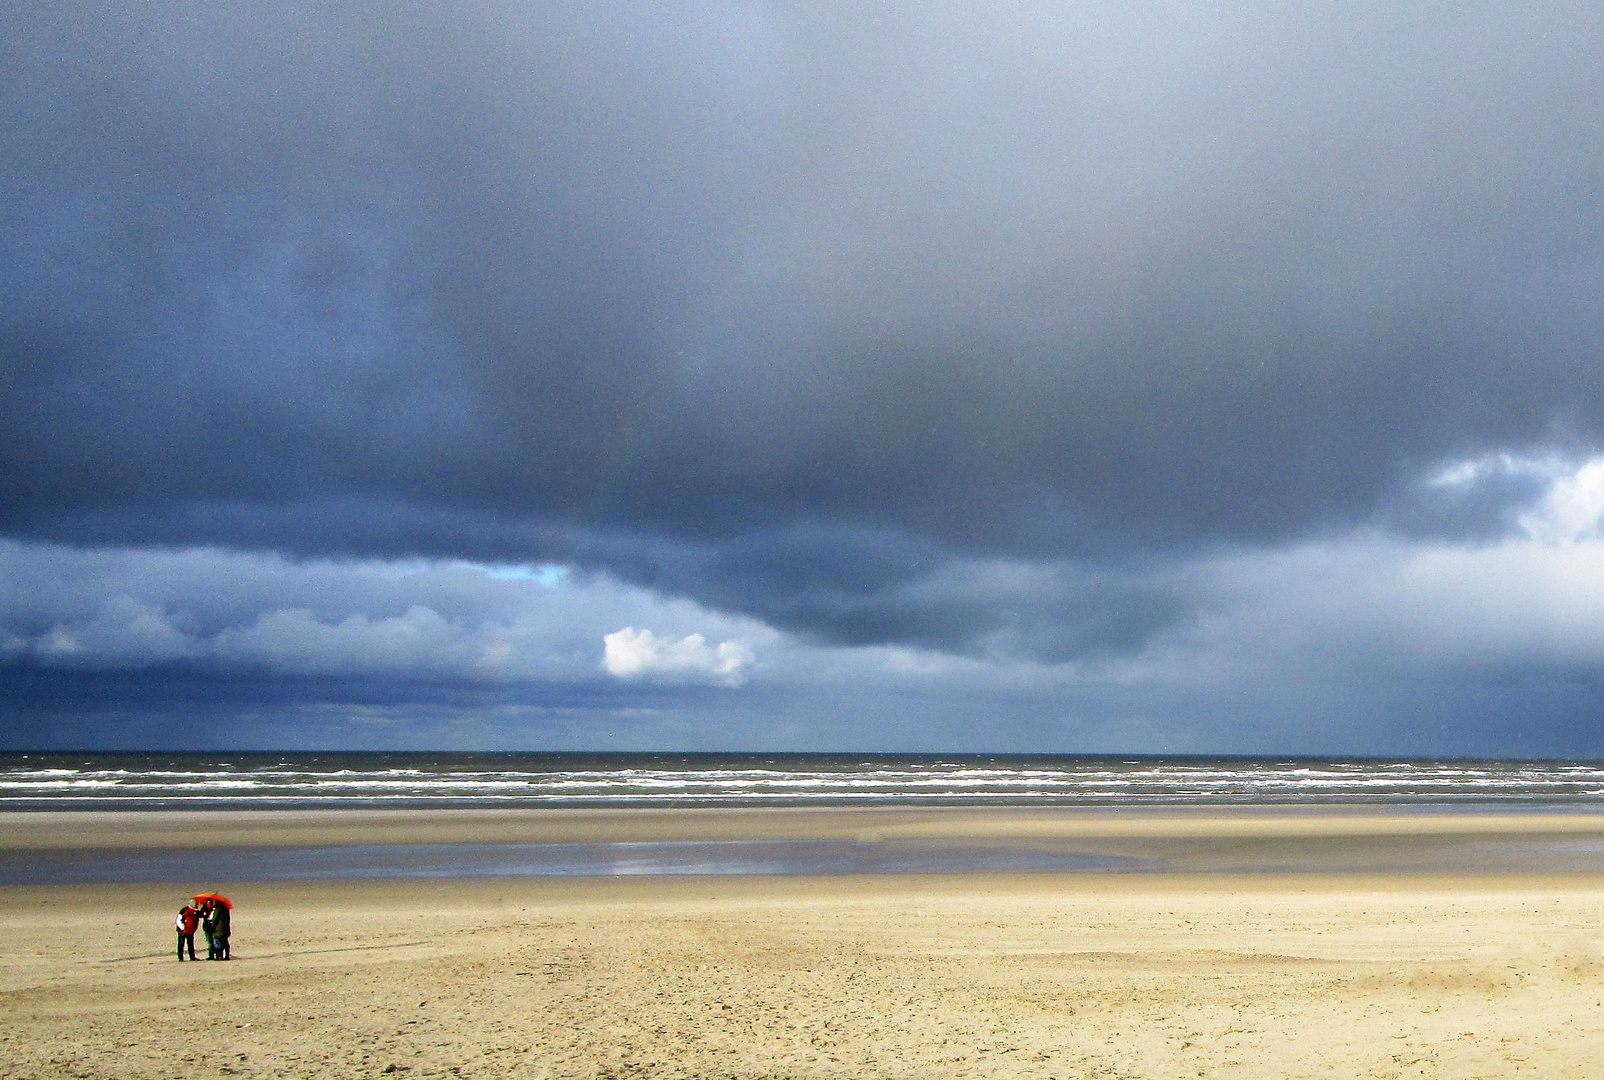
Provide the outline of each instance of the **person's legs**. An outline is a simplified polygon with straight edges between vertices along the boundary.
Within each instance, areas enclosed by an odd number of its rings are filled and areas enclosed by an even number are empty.
[[[185,959],[184,952],[184,948],[185,936],[182,933],[178,934],[177,949],[177,959],[181,962]]]
[[[225,960],[231,959],[229,937],[226,936],[219,939],[219,949],[220,959]]]
[[[205,931],[207,942],[208,959],[213,960],[217,958],[217,951],[216,938],[210,930]]]
[[[180,947],[181,954],[186,945],[188,952],[188,959],[192,961],[197,959],[195,950],[194,937],[193,932],[182,936]]]

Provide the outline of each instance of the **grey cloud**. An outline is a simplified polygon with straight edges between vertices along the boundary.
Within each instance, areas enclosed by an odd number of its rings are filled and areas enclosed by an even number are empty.
[[[165,3],[106,11],[73,4],[13,7],[8,32],[5,256],[5,529],[38,535],[65,518],[165,519],[220,500],[260,506],[338,498],[681,536],[736,536],[780,522],[828,521],[902,531],[967,551],[1045,553],[1215,538],[1272,539],[1365,518],[1440,456],[1572,436],[1596,442],[1600,167],[1598,26],[1579,9],[1381,7],[1335,11],[1148,6],[792,10],[783,6],[350,5],[299,12],[267,5]],[[376,542],[389,548],[418,542],[403,528]]]
[[[976,687],[1027,672],[1151,666],[1168,650],[1202,674],[1238,655],[1222,641],[1187,651],[1210,626],[1245,640],[1276,640],[1245,610],[1244,585],[1199,569],[1240,555],[1255,570],[1368,529],[1428,546],[1530,538],[1529,517],[1553,477],[1513,471],[1433,485],[1445,466],[1501,453],[1580,463],[1604,445],[1604,27],[1586,5],[17,3],[0,12],[0,535],[84,549],[19,563],[7,593],[8,678],[205,679],[253,664],[307,686],[356,674],[474,683],[477,660],[522,626],[548,644],[569,640],[556,616],[532,629],[523,588],[487,587],[466,570],[401,580],[361,559],[558,563],[605,583],[595,613],[569,612],[577,644],[525,672],[636,700],[599,669],[601,635],[646,625],[666,640],[718,643],[761,623],[800,668],[888,644],[975,674]],[[1227,716],[1231,710],[1188,684],[1143,698],[1081,696],[1081,728],[1099,714]],[[1467,653],[1443,663],[1545,670],[1543,654]],[[1297,624],[1345,656],[1364,619]],[[104,548],[168,547],[139,568]],[[814,714],[794,702],[785,731],[806,733]],[[1533,593],[1506,597],[1512,608],[1543,612]]]
[[[232,541],[316,558],[321,552],[360,550],[387,557],[471,558],[483,562],[554,562],[602,573],[672,596],[684,596],[715,610],[739,612],[818,641],[848,644],[896,643],[977,655],[989,652],[1057,657],[1138,648],[1145,635],[1186,614],[1189,600],[1170,583],[1153,584],[1153,560],[1106,560],[1090,567],[1063,560],[979,560],[897,530],[815,524],[753,531],[731,538],[666,538],[641,532],[531,526],[507,515],[450,513],[357,500],[338,499],[270,508],[232,503],[211,504],[164,516],[68,518],[53,523],[48,534],[122,545],[142,536],[174,544]]]
[[[814,529],[757,535],[662,560],[656,575],[659,586],[725,609],[749,611],[773,625],[823,641],[859,645],[886,642],[970,655],[1027,656],[1048,661],[1138,650],[1151,634],[1187,616],[1194,602],[1160,566],[1105,564],[1093,570],[1060,560],[967,559],[927,544],[912,543],[896,534]]]

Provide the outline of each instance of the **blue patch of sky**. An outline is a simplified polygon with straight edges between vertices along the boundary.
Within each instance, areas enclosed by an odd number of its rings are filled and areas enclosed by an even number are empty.
[[[531,580],[546,588],[557,588],[569,576],[569,567],[556,564],[539,564],[535,565],[513,564],[492,564],[479,567],[494,580],[515,581]]]

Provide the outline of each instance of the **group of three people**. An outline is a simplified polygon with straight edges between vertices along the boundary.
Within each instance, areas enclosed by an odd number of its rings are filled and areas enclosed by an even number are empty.
[[[179,910],[175,924],[178,935],[178,960],[183,961],[187,950],[189,960],[197,960],[193,938],[197,928],[203,929],[207,940],[209,960],[230,960],[229,938],[231,931],[230,909],[226,902],[212,898],[195,898],[200,901],[199,908],[188,902]]]

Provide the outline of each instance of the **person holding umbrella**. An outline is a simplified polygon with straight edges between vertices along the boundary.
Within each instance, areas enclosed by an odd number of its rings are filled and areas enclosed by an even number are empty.
[[[218,960],[227,960],[231,958],[229,940],[231,932],[231,901],[219,894],[198,894],[194,899],[201,902],[202,924],[207,936],[209,959]]]
[[[227,901],[217,897],[214,918],[214,927],[213,931],[218,953],[217,960],[231,960],[230,945],[231,921],[230,914],[230,906]]]
[[[216,960],[216,946],[214,934],[213,904],[210,900],[197,897],[196,901],[199,905],[199,913],[201,917],[201,925],[207,941],[208,960]]]

